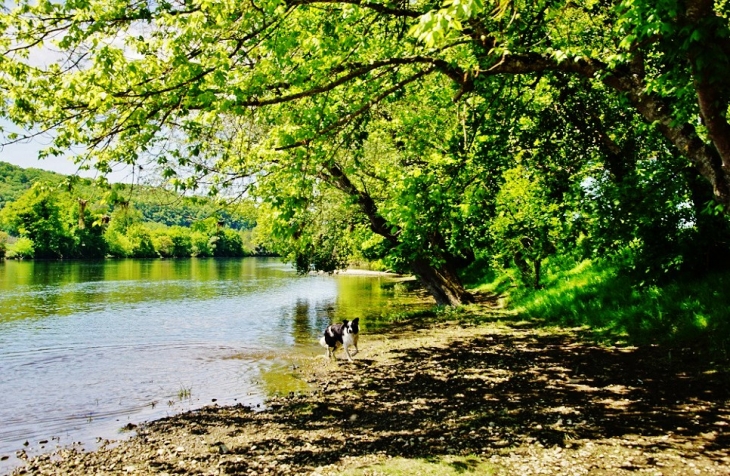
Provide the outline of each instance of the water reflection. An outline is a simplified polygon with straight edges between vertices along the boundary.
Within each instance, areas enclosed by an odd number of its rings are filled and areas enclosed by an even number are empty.
[[[290,270],[275,266],[256,266],[256,260],[129,260],[98,262],[9,262],[0,264],[0,308],[13,312],[0,312],[0,322],[9,320],[42,317],[46,315],[67,315],[78,312],[97,310],[100,305],[132,305],[136,303],[153,301],[164,302],[186,299],[204,300],[223,295],[238,295],[244,292],[251,294],[273,284],[277,279],[291,275]],[[139,286],[140,281],[145,282],[146,286]]]
[[[27,440],[31,442],[58,437],[61,445],[76,441],[93,442],[96,437],[115,438],[121,425],[165,416],[209,403],[230,404],[237,403],[260,404],[267,395],[306,390],[306,384],[294,378],[290,358],[293,354],[315,356],[323,352],[316,341],[328,323],[359,317],[365,330],[384,314],[394,312],[412,302],[412,296],[396,294],[391,280],[377,276],[338,275],[302,277],[276,259],[252,259],[128,260],[97,262],[0,262],[0,396],[0,455],[12,455]],[[188,398],[178,398],[182,390],[189,390]],[[12,462],[0,463],[0,472]]]

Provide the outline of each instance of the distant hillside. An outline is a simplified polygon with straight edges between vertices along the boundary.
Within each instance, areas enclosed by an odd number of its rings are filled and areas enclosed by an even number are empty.
[[[169,226],[175,225],[188,227],[195,222],[214,216],[224,221],[227,227],[237,230],[253,228],[254,223],[242,214],[227,210],[222,210],[211,200],[205,197],[181,197],[164,189],[147,186],[132,186],[125,184],[112,184],[112,191],[97,189],[91,180],[80,178],[74,182],[73,188],[86,198],[94,196],[98,197],[111,192],[112,201],[127,202],[136,209],[141,212],[145,221],[163,224]],[[65,175],[33,168],[24,168],[0,161],[0,210],[8,203],[15,201],[36,182],[44,182],[52,184],[60,184],[70,178]]]
[[[14,201],[36,182],[41,181],[56,183],[62,182],[67,176],[57,173],[34,168],[23,168],[7,163],[0,161],[0,208],[3,208],[6,202]]]

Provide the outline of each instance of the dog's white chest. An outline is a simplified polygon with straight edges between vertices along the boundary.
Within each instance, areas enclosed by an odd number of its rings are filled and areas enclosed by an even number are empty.
[[[343,335],[343,345],[348,347],[351,346],[357,346],[357,340],[358,334],[353,334],[347,333]]]

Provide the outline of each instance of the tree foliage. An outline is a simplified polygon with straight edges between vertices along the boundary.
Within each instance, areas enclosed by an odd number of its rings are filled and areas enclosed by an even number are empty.
[[[6,232],[0,231],[0,259],[6,258],[5,257],[7,250],[8,235]]]
[[[128,204],[140,212],[142,220],[170,226],[178,226],[189,227],[199,221],[214,217],[225,222],[228,227],[237,230],[251,229],[255,224],[252,218],[253,214],[245,210],[240,206],[232,207],[224,200],[218,201],[202,196],[182,196],[157,185],[116,183],[110,184],[103,180],[99,182],[76,176],[69,176],[33,168],[23,168],[0,161],[0,210],[6,203],[17,201],[21,195],[36,183],[43,183],[49,186],[64,187],[87,199],[104,201],[111,206],[124,206]]]
[[[413,271],[441,304],[470,301],[457,273],[479,257],[531,264],[532,284],[538,287],[540,263],[556,252],[575,259],[600,256],[627,262],[626,267],[649,277],[687,267],[687,257],[710,253],[709,262],[728,264],[719,246],[701,249],[703,243],[727,243],[727,212],[730,206],[730,90],[727,81],[730,34],[727,3],[699,0],[545,1],[418,1],[402,3],[320,0],[133,2],[122,0],[59,3],[24,1],[0,17],[1,38],[0,87],[5,96],[0,113],[32,132],[53,130],[53,144],[43,153],[63,155],[71,146],[87,150],[76,160],[106,173],[118,162],[156,170],[177,188],[257,200],[273,243],[300,268],[332,270],[357,253],[382,258],[394,269]],[[189,242],[172,234],[151,238],[168,254]],[[60,52],[44,65],[34,56],[52,47]],[[202,240],[190,238],[198,251],[209,252]]]
[[[43,259],[58,259],[69,255],[72,249],[72,236],[68,224],[63,221],[60,208],[52,197],[49,191],[40,187],[35,187],[25,194],[20,201],[9,204],[3,211],[3,218],[8,227],[12,232],[30,239],[34,244],[34,256]]]
[[[92,188],[70,189],[63,182],[57,184],[37,182],[16,200],[8,203],[0,212],[0,239],[1,250],[4,257],[8,233],[17,238],[10,248],[10,256],[17,258],[54,259],[99,259],[108,256],[120,258],[127,257],[135,258],[208,256],[229,257],[247,256],[253,252],[245,248],[239,231],[228,228],[224,219],[212,217],[193,223],[193,228],[146,221],[145,216],[127,201],[109,200],[109,194],[100,194]],[[85,198],[79,198],[79,192],[91,193]]]

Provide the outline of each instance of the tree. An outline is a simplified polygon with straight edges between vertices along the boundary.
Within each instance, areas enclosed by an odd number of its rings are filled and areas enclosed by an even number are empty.
[[[380,104],[362,117],[353,131],[335,142],[313,145],[307,150],[311,155],[329,157],[325,164],[312,159],[296,168],[289,167],[290,162],[278,160],[269,163],[253,190],[271,210],[259,220],[269,225],[279,252],[297,264],[302,271],[316,270],[331,271],[359,252],[384,261],[393,270],[414,273],[440,304],[461,304],[473,300],[461,282],[457,271],[473,259],[473,249],[483,241],[486,208],[496,187],[505,156],[491,148],[504,140],[484,132],[480,125],[487,114],[491,117],[500,115],[486,110],[486,102],[478,99],[457,107],[452,104],[450,96],[436,79],[429,85],[429,93],[398,102]]]
[[[33,244],[35,258],[46,259],[57,259],[71,256],[73,246],[73,240],[69,229],[62,217],[61,211],[53,195],[52,190],[41,185],[36,185],[27,191],[18,201],[9,204],[1,211],[2,219],[13,233],[31,240]]]
[[[128,256],[135,258],[151,258],[158,257],[158,254],[156,253],[151,232],[141,223],[135,223],[128,227],[125,235],[129,241],[130,247]]]
[[[69,225],[73,240],[72,253],[72,257],[87,259],[101,259],[106,256],[107,246],[104,236],[104,227],[101,221],[102,214],[97,211],[87,209],[88,201],[81,199],[77,199],[77,203],[73,207],[70,214],[71,223]]]
[[[160,257],[167,258],[174,257],[175,249],[175,245],[171,237],[167,234],[163,232],[157,232],[152,238],[155,249]]]
[[[422,214],[400,222],[397,211],[358,181],[365,170],[353,166],[360,152],[358,135],[373,114],[389,113],[392,104],[412,104],[446,91],[457,104],[473,99],[483,101],[492,112],[485,125],[465,124],[466,133],[493,128],[506,135],[507,144],[489,143],[508,157],[516,152],[512,141],[524,136],[497,112],[526,110],[523,96],[545,79],[556,93],[549,100],[557,106],[575,91],[598,100],[597,114],[573,114],[572,126],[602,143],[594,152],[601,155],[617,180],[633,166],[619,150],[620,118],[638,117],[684,157],[709,184],[718,203],[726,213],[730,204],[730,126],[728,122],[728,11],[725,2],[625,0],[616,4],[591,0],[528,2],[501,1],[488,5],[476,0],[438,4],[422,1],[399,4],[342,0],[269,0],[257,3],[234,2],[138,3],[94,0],[82,3],[25,2],[1,18],[3,58],[0,86],[7,98],[0,105],[0,113],[32,131],[56,130],[53,143],[45,153],[62,154],[71,146],[86,146],[90,152],[78,159],[106,172],[117,162],[159,166],[166,177],[179,188],[204,187],[213,194],[241,179],[259,179],[275,170],[282,181],[298,170],[342,191],[363,214],[372,232],[379,234],[440,301],[458,304],[463,290],[454,274],[453,259],[467,258],[477,233],[455,240],[434,225],[448,223],[471,225],[473,220],[443,220],[450,199],[423,200]],[[458,167],[442,167],[437,182],[418,164],[403,162],[392,168],[391,178],[403,173],[401,197],[422,195],[425,188],[459,179]],[[65,56],[44,69],[28,63],[28,52],[54,39]],[[476,171],[494,154],[437,154]],[[500,165],[495,172],[485,170],[481,181],[493,189],[504,168]],[[542,143],[551,140],[550,130],[530,128]],[[582,159],[580,152],[564,147],[562,159]],[[478,205],[491,218],[494,195]],[[450,121],[443,139],[449,139],[457,122]],[[419,116],[425,122],[441,114],[430,107],[431,116]],[[406,138],[406,143],[422,143],[423,136]]]
[[[541,268],[542,262],[556,251],[556,244],[560,239],[560,204],[551,202],[547,196],[545,187],[540,185],[540,179],[532,176],[524,167],[519,166],[505,173],[505,183],[497,196],[497,217],[492,221],[491,230],[496,237],[494,246],[500,249],[495,255],[496,260],[513,261],[527,284],[535,288],[540,288]]]
[[[138,257],[136,250],[140,243],[135,244],[129,235],[134,235],[130,232],[142,221],[142,214],[125,200],[123,206],[118,204],[120,200],[115,192],[111,193],[110,202],[117,205],[108,218],[108,225],[104,233],[105,239],[108,245],[108,254],[112,257],[118,258],[131,257]],[[141,257],[150,257],[148,256],[138,256]]]
[[[209,257],[213,256],[213,251],[211,245],[211,238],[207,235],[201,232],[197,231],[193,231],[191,234],[192,250],[192,257]]]
[[[265,180],[258,183],[259,195],[266,198],[260,209],[258,232],[270,237],[269,246],[287,261],[293,263],[298,273],[305,274],[314,271],[330,273],[346,267],[354,253],[353,244],[347,231],[362,221],[349,203],[349,198],[326,183],[316,179],[316,175],[306,176],[298,172],[299,180],[291,179],[286,187],[276,181],[269,182]]]

